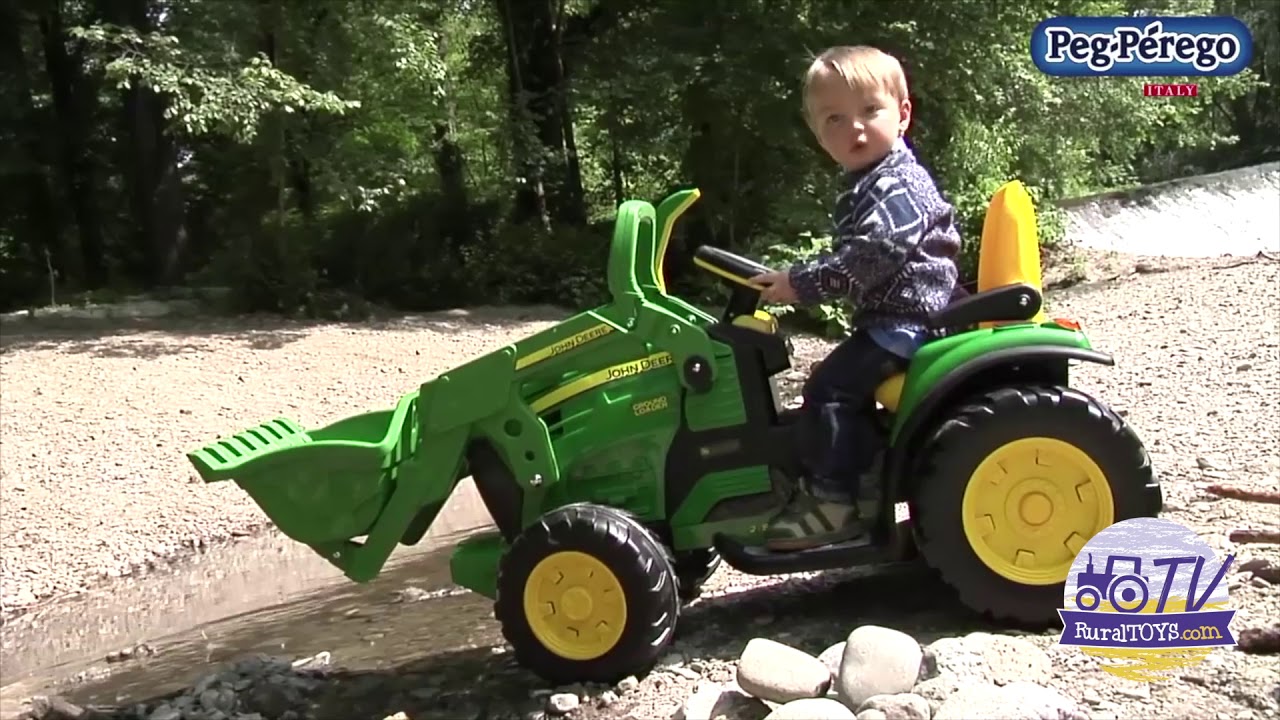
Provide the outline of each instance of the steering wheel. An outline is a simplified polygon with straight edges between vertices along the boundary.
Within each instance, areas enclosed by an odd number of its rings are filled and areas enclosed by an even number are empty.
[[[758,307],[763,286],[751,281],[753,277],[773,271],[769,267],[750,259],[719,248],[704,245],[697,248],[694,255],[694,264],[703,269],[721,278],[730,288],[731,296],[722,319],[727,322],[740,315],[752,315]]]

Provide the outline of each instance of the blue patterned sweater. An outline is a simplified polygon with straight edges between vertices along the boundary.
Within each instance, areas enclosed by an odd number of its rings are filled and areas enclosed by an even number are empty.
[[[928,334],[923,317],[949,303],[957,281],[958,270],[955,260],[961,245],[952,207],[942,196],[929,172],[918,162],[913,152],[900,137],[888,155],[879,163],[863,171],[842,174],[844,188],[835,202],[833,248],[810,261],[790,267],[788,275],[802,305],[813,305],[843,297],[854,306],[853,327],[867,328],[881,344],[892,344],[891,338],[906,339],[909,346]],[[907,355],[915,348],[898,345],[889,348]]]

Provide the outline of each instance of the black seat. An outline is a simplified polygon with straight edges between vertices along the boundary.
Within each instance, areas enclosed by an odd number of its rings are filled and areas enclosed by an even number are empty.
[[[1035,286],[1023,283],[1015,283],[983,292],[966,295],[955,300],[942,309],[931,314],[928,319],[930,326],[936,329],[956,329],[972,327],[985,322],[1019,322],[1031,320],[1042,308],[1043,296]]]

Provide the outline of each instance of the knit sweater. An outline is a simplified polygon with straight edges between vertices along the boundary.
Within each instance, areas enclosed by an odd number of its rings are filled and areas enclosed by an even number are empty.
[[[789,269],[789,277],[801,304],[812,305],[842,297],[854,306],[853,326],[881,332],[903,332],[928,335],[924,317],[948,304],[957,281],[958,270],[955,260],[961,244],[952,206],[943,198],[934,181],[901,138],[884,159],[866,170],[842,174],[843,190],[836,199],[834,218],[835,228],[831,250]]]

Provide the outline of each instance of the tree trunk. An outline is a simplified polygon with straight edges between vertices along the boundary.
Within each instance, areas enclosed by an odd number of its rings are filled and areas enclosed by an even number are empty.
[[[139,279],[151,285],[176,283],[184,246],[185,194],[178,168],[178,146],[167,130],[163,115],[167,101],[149,88],[135,82],[122,93],[121,126],[128,151],[124,171],[133,223],[136,252],[143,261],[138,273]],[[104,14],[108,20],[134,29],[141,34],[155,30],[150,13],[150,0],[100,0]]]
[[[8,48],[0,59],[1,66],[14,83],[11,90],[14,104],[11,114],[17,137],[18,165],[22,179],[18,185],[26,195],[21,201],[26,217],[25,232],[19,234],[19,241],[26,245],[28,256],[35,259],[47,257],[55,271],[62,275],[67,273],[67,250],[61,245],[57,212],[47,176],[47,170],[51,165],[45,147],[46,132],[36,114],[22,38],[22,18],[13,0],[3,0],[0,4],[0,47]]]
[[[585,225],[586,213],[580,171],[573,142],[572,121],[565,95],[567,86],[560,50],[561,37],[552,0],[494,0],[506,42],[509,97],[514,128],[517,170],[520,177],[515,196],[515,222],[525,222],[537,219],[546,227],[552,223]]]
[[[90,142],[93,110],[97,107],[97,86],[82,72],[83,62],[79,48],[70,51],[59,3],[48,3],[39,17],[46,69],[50,84],[55,114],[55,125],[59,138],[58,166],[78,229],[82,284],[91,289],[102,287],[107,281],[107,274],[101,213],[94,200],[97,188],[96,165]]]

